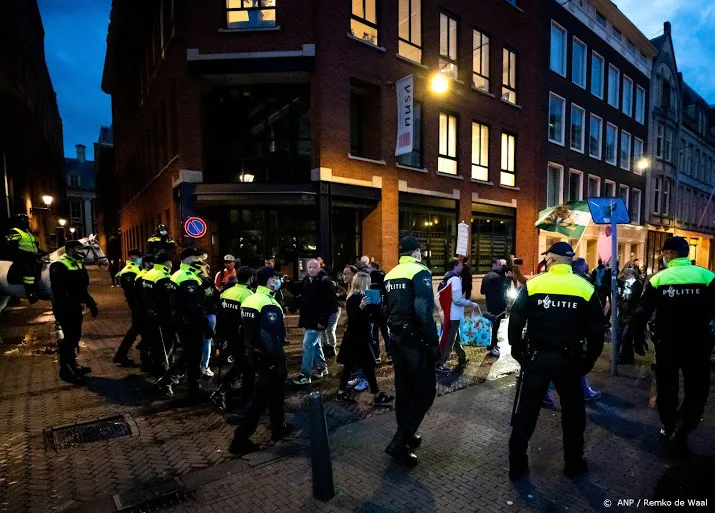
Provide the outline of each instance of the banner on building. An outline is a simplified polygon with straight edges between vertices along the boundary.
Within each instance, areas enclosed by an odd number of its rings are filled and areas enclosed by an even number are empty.
[[[468,254],[469,227],[469,226],[462,221],[458,226],[456,250],[456,255],[467,256]]]
[[[537,221],[534,226],[544,231],[559,233],[574,239],[580,239],[586,229],[592,218],[587,202],[575,201],[558,206],[550,207],[539,212]]]
[[[413,90],[414,84],[412,75],[400,79],[396,83],[398,120],[397,139],[395,156],[407,154],[413,151],[414,113]]]

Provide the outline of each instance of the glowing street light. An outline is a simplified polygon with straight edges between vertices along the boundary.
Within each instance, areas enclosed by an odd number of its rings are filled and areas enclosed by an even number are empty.
[[[637,163],[637,167],[640,171],[644,171],[650,167],[650,163],[649,159],[648,159],[644,157],[644,158],[639,159]]]
[[[439,95],[443,95],[449,90],[450,84],[449,78],[443,73],[439,72],[435,72],[429,79],[429,87],[432,92]]]
[[[60,226],[63,227],[66,225],[67,221],[68,220],[63,219],[59,219],[59,221],[58,221]]]
[[[54,198],[50,195],[43,195],[42,198],[43,203],[49,208],[52,203]]]
[[[76,232],[76,228],[72,227],[69,230],[71,234],[74,234]]]

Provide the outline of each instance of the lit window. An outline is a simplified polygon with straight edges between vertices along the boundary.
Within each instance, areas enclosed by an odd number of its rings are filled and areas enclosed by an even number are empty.
[[[565,99],[560,97],[554,93],[550,93],[549,98],[548,141],[561,145],[564,145],[565,132]]]
[[[227,0],[227,28],[232,29],[243,29],[270,28],[276,26],[276,0]]]
[[[500,184],[515,187],[515,168],[516,136],[514,135],[502,132],[502,148],[501,169]]]
[[[573,170],[569,170],[569,177],[568,201],[581,201],[583,198],[583,173],[579,171]]]
[[[625,170],[630,170],[631,166],[631,134],[621,129],[620,154],[620,167]]]
[[[457,119],[455,116],[443,113],[440,113],[439,120],[439,145],[438,168],[438,172],[453,175],[457,175]]]
[[[488,126],[478,123],[472,123],[472,179],[483,181],[489,181],[488,165],[489,137],[489,130]]]
[[[586,85],[587,48],[585,44],[576,38],[573,38],[572,59],[572,81],[577,85],[585,89]]]
[[[440,17],[440,51],[439,70],[458,80],[458,68],[457,61],[458,55],[457,51],[458,31],[458,21],[441,12]]]
[[[565,77],[566,77],[567,47],[567,42],[566,40],[567,34],[566,30],[554,21],[552,19],[551,26],[551,37],[550,60],[550,68],[555,72]]]
[[[636,86],[635,105],[635,118],[638,123],[644,124],[645,118],[645,89],[639,86]]]
[[[589,155],[594,158],[601,160],[602,154],[603,121],[600,117],[594,114],[590,114],[589,137]]]
[[[417,63],[421,63],[422,51],[422,43],[421,38],[422,34],[421,19],[422,14],[421,9],[421,0],[399,0],[399,31],[398,54]]]
[[[473,31],[473,87],[489,92],[489,67],[490,63],[489,52],[489,37],[478,31]]]
[[[607,123],[606,132],[606,161],[608,164],[617,165],[617,142],[618,130],[616,126],[610,123]]]
[[[503,67],[502,90],[502,99],[510,103],[515,104],[517,103],[516,89],[516,83],[517,79],[516,74],[516,54],[512,51],[504,47],[503,52]]]
[[[619,91],[620,71],[614,65],[609,65],[608,76],[608,104],[618,109],[619,105]]]
[[[591,67],[591,93],[601,99],[603,99],[604,71],[605,63],[604,58],[595,52],[592,52]]]
[[[352,0],[352,12],[350,28],[352,36],[377,46],[378,44],[378,33],[376,0]]]
[[[585,110],[577,105],[572,104],[571,111],[570,136],[570,148],[581,153],[584,153],[585,133]]]
[[[590,198],[600,197],[600,189],[601,181],[600,177],[591,175],[588,178],[588,186],[587,197]]]
[[[630,117],[633,112],[633,81],[628,77],[624,75],[623,80],[623,91],[622,112]]]
[[[547,207],[551,207],[561,205],[563,202],[563,175],[564,167],[553,163],[549,163],[547,171]]]

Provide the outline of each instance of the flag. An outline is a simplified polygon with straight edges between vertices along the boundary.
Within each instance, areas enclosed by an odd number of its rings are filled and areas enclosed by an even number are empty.
[[[537,221],[534,226],[544,231],[559,233],[574,239],[580,239],[592,219],[590,211],[587,203],[583,201],[573,201],[560,206],[550,207],[539,212]]]

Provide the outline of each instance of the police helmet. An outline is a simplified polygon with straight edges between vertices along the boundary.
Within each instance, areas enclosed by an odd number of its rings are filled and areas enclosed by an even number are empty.
[[[13,221],[14,226],[18,228],[22,228],[26,229],[29,228],[29,224],[30,220],[29,216],[23,213],[21,213],[14,216]]]
[[[72,240],[67,242],[65,246],[65,251],[67,256],[75,260],[82,261],[86,258],[86,251],[84,245],[80,241],[76,240]]]
[[[156,233],[159,234],[162,232],[167,232],[168,234],[168,229],[166,225],[164,224],[159,224],[156,229]]]

